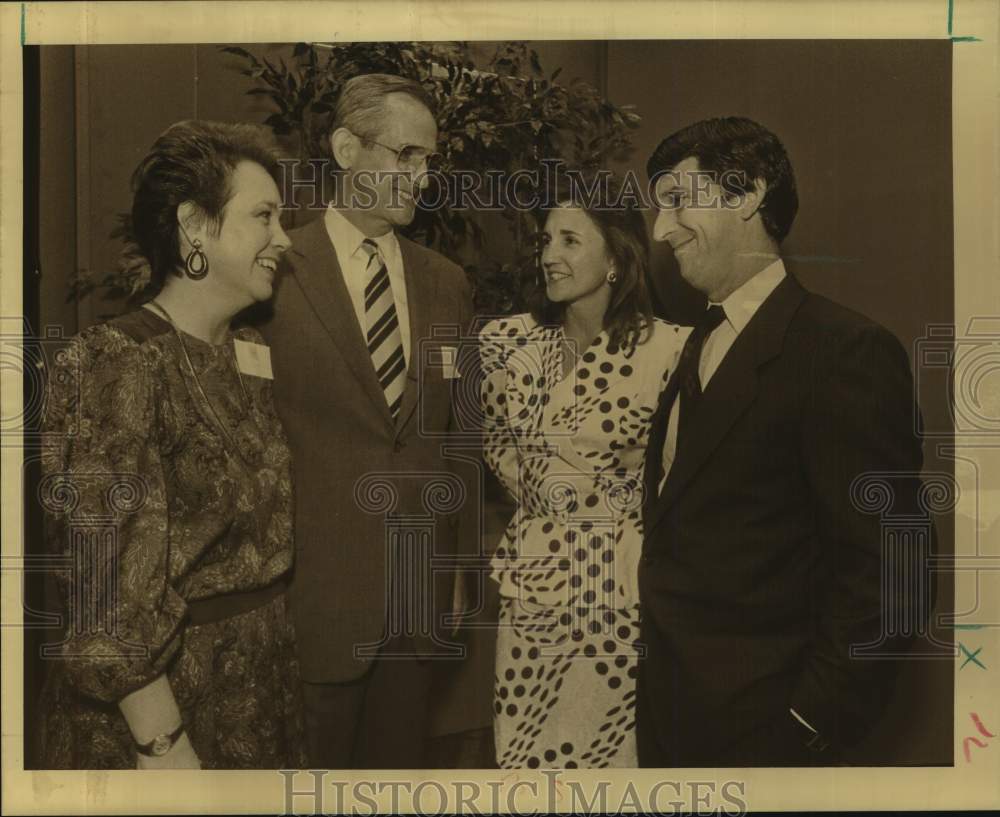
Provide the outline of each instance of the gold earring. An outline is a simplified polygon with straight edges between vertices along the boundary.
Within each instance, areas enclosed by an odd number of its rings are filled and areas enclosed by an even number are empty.
[[[192,248],[185,258],[185,273],[187,277],[193,280],[202,280],[207,276],[209,269],[209,263],[207,257],[201,248],[202,246],[200,239],[196,238],[192,241],[183,225],[179,221],[178,225],[187,240],[191,244]]]
[[[195,238],[192,243],[192,248],[185,260],[185,272],[188,278],[195,280],[199,280],[203,279],[207,276],[209,269],[209,265],[207,257],[201,248],[201,243],[199,239]]]
[[[606,279],[608,283],[613,285],[618,280],[618,276],[616,271],[612,268],[607,272]]]

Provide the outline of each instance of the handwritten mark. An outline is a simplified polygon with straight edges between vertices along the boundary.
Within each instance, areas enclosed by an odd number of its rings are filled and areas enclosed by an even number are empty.
[[[985,736],[991,738],[995,737],[995,735],[987,730],[979,717],[976,713],[969,713],[977,729]]]
[[[971,762],[971,744],[983,749],[987,748],[987,743],[974,736],[967,736],[963,741],[963,753],[967,763]],[[988,738],[996,737],[985,726],[977,713],[970,712],[970,716],[978,732]]]
[[[948,22],[947,20],[948,35],[952,42],[978,42],[981,40],[977,37],[971,36],[953,36],[954,0],[949,0],[948,7]]]
[[[976,652],[970,652],[960,641],[959,646],[961,651],[966,656],[965,660],[960,667],[960,670],[964,668],[970,661],[974,663],[981,668],[985,670],[985,666],[977,657],[982,651],[982,646],[974,651]]]
[[[971,762],[970,751],[970,743],[982,748],[986,748],[987,744],[974,737],[965,737],[963,744],[963,752],[967,763]]]

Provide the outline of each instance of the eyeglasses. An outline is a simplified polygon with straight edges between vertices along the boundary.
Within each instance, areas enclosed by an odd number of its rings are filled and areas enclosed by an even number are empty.
[[[429,172],[439,168],[442,156],[439,152],[429,151],[421,147],[412,145],[405,145],[399,148],[395,148],[368,137],[359,137],[364,142],[369,142],[395,154],[397,167],[400,170],[410,172],[417,171],[424,167]]]

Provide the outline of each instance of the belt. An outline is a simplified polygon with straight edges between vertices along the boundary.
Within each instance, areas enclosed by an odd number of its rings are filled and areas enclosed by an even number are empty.
[[[287,591],[287,580],[282,577],[264,587],[244,592],[235,592],[188,602],[187,612],[190,623],[196,626],[212,623],[231,618],[262,607],[270,601]]]

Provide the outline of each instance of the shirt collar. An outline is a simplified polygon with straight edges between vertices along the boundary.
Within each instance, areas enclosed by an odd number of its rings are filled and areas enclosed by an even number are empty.
[[[763,303],[787,275],[782,259],[778,258],[747,281],[724,300],[721,304],[727,319],[738,335],[742,331]]]
[[[332,206],[328,206],[325,213],[324,220],[328,235],[336,251],[339,258],[367,258],[367,255],[355,256],[356,253],[364,252],[360,246],[367,237],[355,226],[336,208]],[[378,246],[384,260],[389,263],[399,256],[399,246],[394,231],[390,231],[372,239]]]

